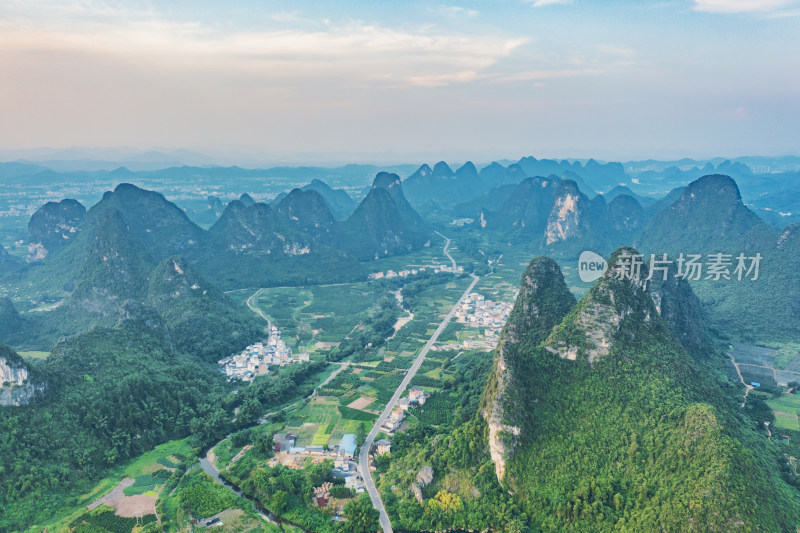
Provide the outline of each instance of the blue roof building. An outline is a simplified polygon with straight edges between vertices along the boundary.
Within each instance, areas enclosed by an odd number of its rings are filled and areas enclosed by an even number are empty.
[[[345,434],[342,438],[340,448],[339,447],[340,452],[346,456],[354,457],[356,449],[356,434]]]

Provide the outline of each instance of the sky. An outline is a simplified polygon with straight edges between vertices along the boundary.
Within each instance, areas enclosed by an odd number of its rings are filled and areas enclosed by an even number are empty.
[[[800,0],[668,0],[664,1],[512,0],[445,2],[406,0],[336,1],[110,1],[0,0],[0,149],[17,150],[41,147],[126,147],[218,153],[260,154],[265,160],[299,163],[326,161],[383,162],[518,158],[523,156],[618,159],[800,154]]]

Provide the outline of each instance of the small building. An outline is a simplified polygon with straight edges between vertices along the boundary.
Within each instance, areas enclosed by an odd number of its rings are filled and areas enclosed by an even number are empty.
[[[351,459],[355,456],[356,448],[356,434],[346,434],[343,435],[339,449],[339,454],[343,455],[346,458]]]
[[[758,382],[751,381],[750,385],[757,388],[761,386],[762,385]]]
[[[425,391],[421,388],[416,386],[414,386],[409,389],[409,399],[411,402],[415,402],[422,406],[425,403],[426,395]]]
[[[405,411],[406,411],[410,408],[411,400],[411,399],[407,397],[403,397],[398,400],[396,404],[396,407]]]
[[[376,451],[377,455],[384,455],[390,453],[391,445],[391,441],[385,438],[377,441],[376,444]]]

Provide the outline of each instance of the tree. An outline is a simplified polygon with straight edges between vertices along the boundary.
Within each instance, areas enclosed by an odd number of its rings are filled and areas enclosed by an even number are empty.
[[[343,526],[342,532],[355,533],[373,533],[380,528],[378,511],[373,507],[369,498],[366,494],[362,494],[358,499],[349,501],[345,506],[344,511],[347,522]]]
[[[288,494],[282,490],[278,490],[269,498],[270,508],[276,515],[280,516],[286,509],[288,501]]]
[[[366,426],[365,422],[361,422],[359,426],[358,432],[357,435],[357,442],[361,444],[363,444],[365,441],[367,435]]]

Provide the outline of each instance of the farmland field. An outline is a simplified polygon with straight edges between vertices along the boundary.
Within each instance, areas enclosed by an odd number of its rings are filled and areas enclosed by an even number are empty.
[[[772,368],[779,351],[766,347],[742,344],[734,344],[731,353],[736,362],[741,365],[753,365],[764,366]]]
[[[745,383],[756,382],[764,385],[775,386],[776,384],[773,370],[768,368],[764,368],[760,366],[756,366],[745,364],[740,364],[739,367]]]
[[[798,424],[798,417],[795,413],[794,415],[786,413],[780,412],[775,412],[775,418],[776,416],[775,424],[777,428],[792,430],[796,431],[800,431],[800,424]]]
[[[800,431],[798,424],[798,414],[800,411],[800,395],[794,394],[783,394],[781,397],[767,400],[767,404],[772,408],[776,416],[776,426],[780,428],[789,429]]]
[[[275,324],[281,331],[285,341],[292,347],[305,346],[318,342],[339,342],[359,324],[365,312],[375,304],[377,297],[374,287],[367,283],[344,284],[289,288],[267,288],[259,292],[254,302]]]

